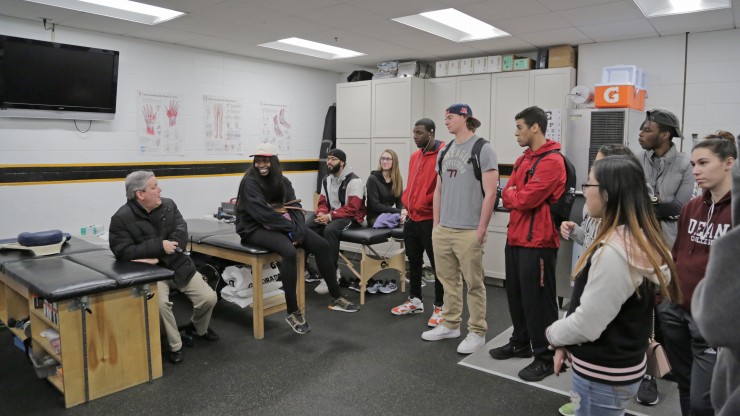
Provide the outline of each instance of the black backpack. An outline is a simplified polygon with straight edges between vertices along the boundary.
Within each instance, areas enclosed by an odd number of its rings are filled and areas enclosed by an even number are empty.
[[[480,182],[481,192],[485,197],[485,194],[482,183],[482,174],[480,162],[480,155],[482,148],[488,141],[481,137],[479,137],[476,142],[475,142],[471,152],[471,158],[467,161],[473,164],[475,178]],[[454,140],[450,140],[440,152],[438,160],[438,171],[441,178],[442,166],[442,162],[446,154]],[[494,206],[494,210],[498,205],[501,194],[500,181],[497,185],[497,189]]]
[[[570,160],[562,154],[559,150],[555,149],[543,153],[539,155],[530,169],[526,171],[524,181],[525,185],[533,175],[538,164],[544,157],[552,153],[556,153],[560,154],[564,162],[566,174],[565,190],[558,200],[550,205],[551,217],[556,228],[559,229],[562,222],[570,219],[571,211],[575,201],[576,191],[576,171],[574,166]],[[527,240],[531,241],[535,212],[533,212],[530,222],[530,226]],[[513,167],[517,170],[523,161]]]

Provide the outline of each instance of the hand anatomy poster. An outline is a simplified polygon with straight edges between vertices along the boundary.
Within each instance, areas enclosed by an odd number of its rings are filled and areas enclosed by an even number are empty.
[[[178,94],[148,92],[138,91],[137,133],[139,140],[139,152],[143,154],[159,155],[174,154],[183,154],[182,136],[178,120],[184,95]]]
[[[242,106],[242,102],[240,98],[233,98],[209,96],[203,96],[204,108],[204,125],[205,147],[207,153],[236,154],[242,154],[242,127],[243,121]]]
[[[289,153],[291,145],[291,125],[288,120],[289,116],[289,106],[286,104],[273,104],[261,102],[261,141],[265,143],[271,143],[275,145],[281,153]]]

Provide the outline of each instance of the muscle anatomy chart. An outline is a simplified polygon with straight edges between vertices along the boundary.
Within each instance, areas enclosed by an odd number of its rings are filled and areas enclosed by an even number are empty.
[[[182,138],[178,122],[178,118],[183,100],[183,94],[156,93],[139,91],[138,95],[137,132],[139,149],[139,153],[156,155],[169,154],[183,154]]]
[[[275,144],[278,148],[280,152],[289,152],[291,145],[291,124],[289,121],[289,106],[286,104],[272,104],[261,102],[261,138],[262,142]]]
[[[242,153],[242,120],[243,120],[241,99],[209,96],[203,96],[204,108],[204,136],[206,151],[208,153],[229,153],[238,154]]]

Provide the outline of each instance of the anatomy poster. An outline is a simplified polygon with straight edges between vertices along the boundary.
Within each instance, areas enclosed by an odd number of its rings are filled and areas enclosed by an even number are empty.
[[[289,106],[285,104],[272,104],[261,102],[261,140],[265,143],[271,143],[275,145],[281,153],[286,153],[290,151],[291,143],[291,124],[289,121]]]
[[[157,93],[138,91],[137,133],[139,140],[139,152],[145,154],[159,155],[170,154],[183,154],[183,147],[180,127],[178,120],[184,95],[180,94]]]
[[[242,154],[242,120],[243,120],[241,99],[209,96],[204,96],[204,125],[205,145],[207,153],[221,153]]]

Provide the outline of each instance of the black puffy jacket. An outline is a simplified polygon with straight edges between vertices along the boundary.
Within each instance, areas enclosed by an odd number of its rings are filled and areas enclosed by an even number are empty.
[[[136,201],[129,201],[124,205],[112,216],[109,231],[109,242],[110,248],[118,260],[127,261],[148,258],[156,258],[160,261],[157,265],[174,271],[174,282],[180,289],[189,283],[196,271],[195,266],[190,257],[181,252],[175,252],[169,255],[164,252],[163,240],[177,241],[179,247],[185,251],[188,239],[187,225],[176,205],[171,199],[161,198],[161,205],[148,213]]]

